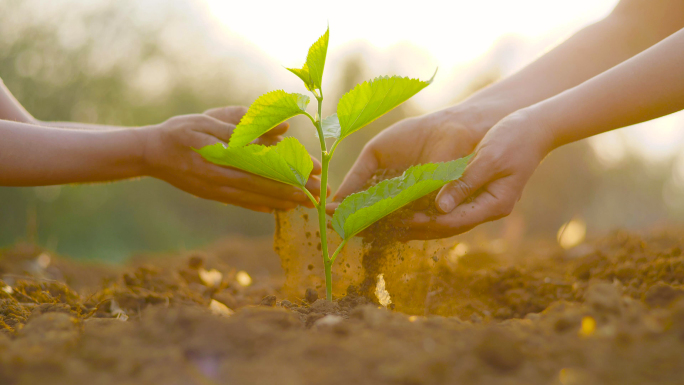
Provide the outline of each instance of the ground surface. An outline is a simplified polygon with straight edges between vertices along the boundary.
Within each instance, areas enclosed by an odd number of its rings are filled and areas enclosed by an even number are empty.
[[[474,252],[451,264],[437,265],[433,273],[437,284],[429,286],[432,299],[419,317],[380,308],[374,296],[364,297],[361,289],[351,287],[349,294],[332,304],[316,298],[316,290],[286,299],[280,290],[284,280],[270,240],[230,239],[200,254],[136,258],[125,268],[79,264],[22,244],[0,253],[0,384],[388,384],[682,384],[684,367],[684,231],[669,229],[641,234],[618,232],[567,251],[551,248],[533,252],[528,247],[501,253]],[[253,283],[246,285],[242,269],[250,274]]]

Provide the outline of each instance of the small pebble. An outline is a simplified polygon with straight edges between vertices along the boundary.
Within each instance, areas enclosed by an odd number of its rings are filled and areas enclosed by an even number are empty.
[[[263,306],[274,307],[277,301],[277,299],[275,295],[267,295],[260,301],[259,305]]]
[[[308,288],[306,291],[305,295],[305,299],[308,303],[312,304],[319,298],[318,296],[318,292],[315,290],[311,288]]]
[[[316,320],[314,323],[314,328],[319,328],[323,327],[336,325],[344,320],[342,316],[336,315],[334,315],[330,314],[332,315],[327,315],[321,318]]]

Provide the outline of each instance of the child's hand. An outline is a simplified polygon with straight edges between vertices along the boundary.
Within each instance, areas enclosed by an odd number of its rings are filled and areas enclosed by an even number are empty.
[[[243,107],[228,107],[209,110],[203,114],[187,115],[174,117],[161,124],[143,129],[145,146],[145,162],[148,175],[161,179],[179,188],[199,197],[236,205],[257,211],[270,212],[274,209],[286,210],[294,208],[298,205],[312,206],[306,195],[297,188],[251,174],[240,170],[219,166],[206,161],[191,148],[197,149],[220,142],[226,144],[229,140],[233,130],[247,109]],[[289,124],[283,123],[257,140],[261,144],[275,144],[287,130]],[[307,185],[310,192],[317,196],[320,192],[320,182],[317,177],[311,176]],[[315,159],[313,175],[320,173],[321,166]]]

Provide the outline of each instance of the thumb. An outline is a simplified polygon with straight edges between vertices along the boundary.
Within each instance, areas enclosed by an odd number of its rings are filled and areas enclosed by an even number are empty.
[[[442,187],[435,200],[436,207],[442,214],[447,214],[454,210],[461,203],[489,182],[493,176],[492,168],[484,161],[476,155],[471,162],[466,168],[461,178]]]
[[[370,178],[374,175],[378,168],[378,162],[371,150],[364,149],[361,154],[345,177],[341,185],[333,198],[333,200],[341,199],[353,193],[360,191],[365,185]]]

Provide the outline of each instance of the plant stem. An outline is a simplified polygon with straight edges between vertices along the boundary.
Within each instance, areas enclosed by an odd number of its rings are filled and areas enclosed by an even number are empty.
[[[332,279],[331,272],[332,260],[329,255],[328,251],[327,234],[326,202],[328,169],[330,158],[327,152],[323,152],[321,180],[321,193],[318,207],[321,248],[325,269],[326,291],[326,296],[327,300],[332,301]]]
[[[315,207],[317,207],[318,203],[314,197],[308,190],[306,187],[302,187],[301,189],[308,197]]]
[[[317,206],[319,223],[319,230],[321,245],[321,249],[324,263],[326,287],[326,297],[328,301],[332,301],[332,264],[333,260],[328,253],[327,232],[326,203],[328,179],[328,171],[331,154],[328,154],[322,127],[322,107],[323,97],[321,92],[320,96],[315,94],[318,104],[317,120],[314,122],[317,130],[320,142],[322,167],[321,176],[321,191],[319,201]]]
[[[338,247],[334,252],[331,258],[331,264],[334,263],[337,256],[342,249],[345,245],[347,241],[348,240],[342,240],[342,241]]]

